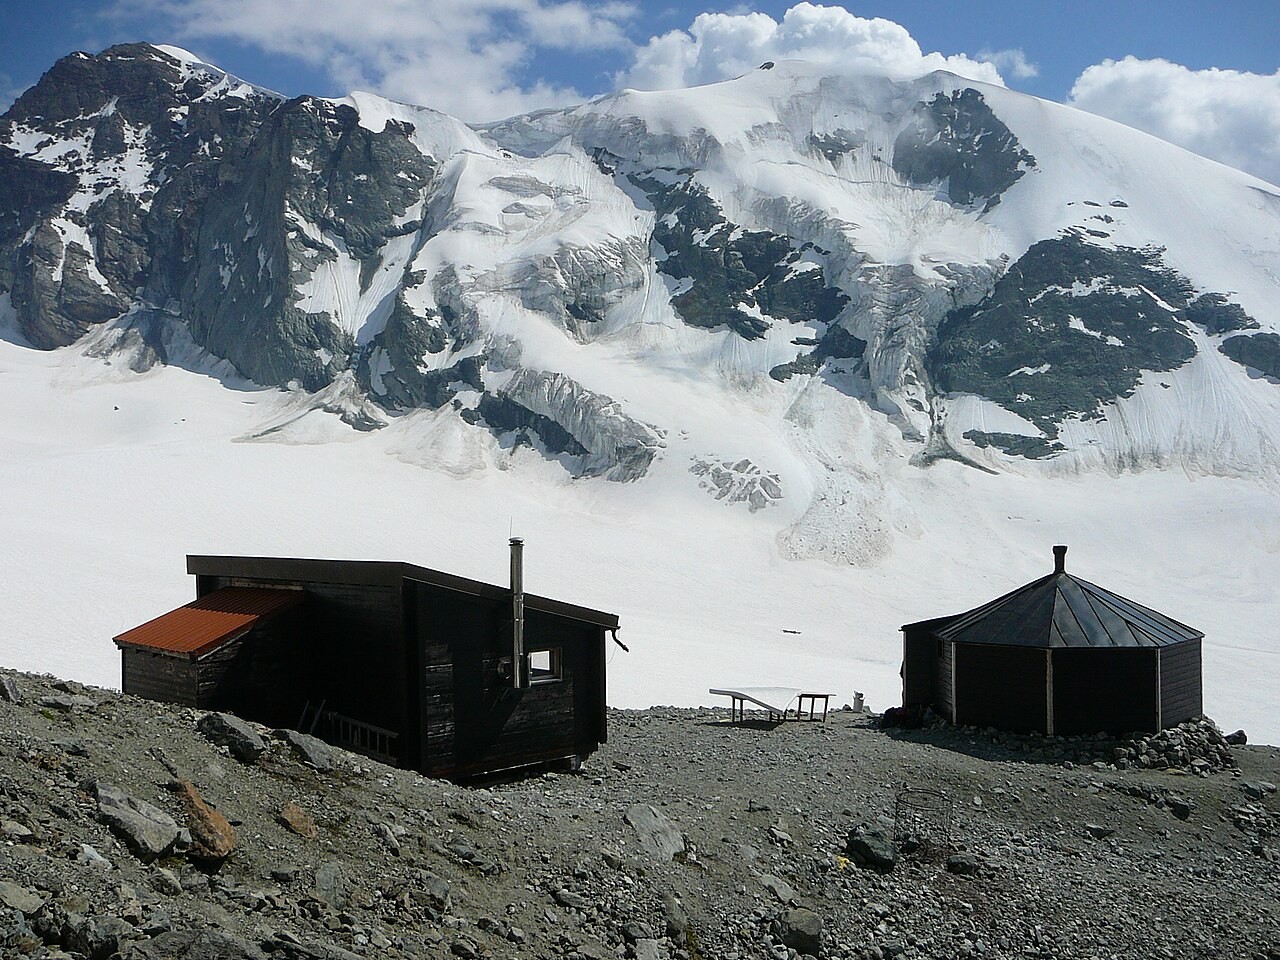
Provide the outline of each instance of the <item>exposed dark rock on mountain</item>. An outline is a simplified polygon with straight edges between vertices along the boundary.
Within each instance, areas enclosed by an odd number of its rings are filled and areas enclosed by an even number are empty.
[[[1000,278],[990,296],[976,305],[951,312],[939,327],[936,342],[930,352],[930,371],[939,390],[975,393],[1001,403],[1041,427],[1050,438],[1056,437],[1058,424],[1068,416],[1101,417],[1101,404],[1132,393],[1144,371],[1174,370],[1193,357],[1196,349],[1180,317],[1192,290],[1186,280],[1161,265],[1158,251],[1098,248],[1075,236],[1038,242]]]
[[[970,205],[984,201],[984,213],[999,203],[1001,195],[1029,169],[1036,166],[1035,158],[1021,146],[1012,131],[993,114],[981,93],[973,89],[963,89],[949,96],[939,92],[930,102],[918,104],[914,112],[914,122],[899,135],[894,146],[893,168],[909,182],[924,184],[946,182],[948,198],[955,204]]]
[[[705,189],[686,177],[673,184],[632,176],[633,182],[646,192],[658,216],[653,238],[666,255],[657,261],[659,270],[687,289],[673,297],[672,304],[687,324],[709,328],[727,326],[745,339],[757,339],[770,327],[769,316],[793,322],[832,323],[848,302],[846,294],[826,284],[821,263],[804,256],[814,249],[812,243],[799,244],[786,237],[746,230],[726,220]]]
[[[1221,352],[1242,365],[1252,368],[1269,377],[1280,380],[1280,335],[1272,333],[1260,333],[1258,334],[1233,336],[1226,339],[1220,346]]]

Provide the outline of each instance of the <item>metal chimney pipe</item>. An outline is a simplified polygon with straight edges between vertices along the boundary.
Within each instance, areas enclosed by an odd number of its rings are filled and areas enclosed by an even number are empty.
[[[1052,548],[1055,560],[1055,574],[1060,574],[1065,572],[1065,558],[1068,548],[1064,545],[1056,545]]]
[[[523,539],[514,537],[510,539],[510,585],[512,596],[512,685],[514,689],[525,689],[529,686],[528,666],[524,645],[524,599],[523,576]]]

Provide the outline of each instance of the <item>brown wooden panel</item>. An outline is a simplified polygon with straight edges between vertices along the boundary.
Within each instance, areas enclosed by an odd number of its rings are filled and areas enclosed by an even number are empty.
[[[591,753],[605,736],[604,679],[604,636],[601,626],[539,610],[525,609],[525,650],[559,648],[562,679],[515,691],[498,668],[511,654],[511,614],[508,596],[486,597],[455,593],[430,584],[413,583],[414,621],[422,666],[419,671],[422,729],[420,769],[443,776],[503,769],[545,758]]]
[[[1045,653],[1043,649],[956,643],[955,648],[955,679],[954,706],[956,723],[1018,732],[1045,731],[1047,691],[1045,675]]]
[[[938,641],[927,633],[905,627],[903,631],[903,660],[902,673],[904,706],[921,706],[934,703],[936,683],[935,669],[936,649]]]
[[[1054,702],[1055,735],[1071,735],[1104,732],[1117,735],[1138,731],[1150,732],[1156,730],[1156,648],[1066,648],[1053,650]]]
[[[1161,677],[1161,721],[1163,726],[1169,727],[1201,715],[1203,711],[1202,670],[1202,656],[1201,641],[1197,639],[1165,647],[1161,651],[1160,673]]]
[[[953,688],[953,666],[955,654],[955,645],[952,641],[933,638],[934,648],[934,699],[934,708],[937,713],[952,722],[957,722],[955,714],[955,692]]]
[[[188,659],[151,652],[134,648],[124,648],[122,652],[122,689],[124,693],[139,697],[191,706],[197,706],[196,677],[195,665]]]

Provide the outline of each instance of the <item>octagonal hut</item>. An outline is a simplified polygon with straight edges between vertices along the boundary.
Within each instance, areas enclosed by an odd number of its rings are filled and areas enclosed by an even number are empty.
[[[1022,733],[1035,732],[1060,735],[1154,732],[1202,714],[1201,643],[1204,633],[1065,571],[1066,546],[1054,546],[1055,571],[979,607],[963,613],[904,625],[903,706],[929,707],[950,722]]]

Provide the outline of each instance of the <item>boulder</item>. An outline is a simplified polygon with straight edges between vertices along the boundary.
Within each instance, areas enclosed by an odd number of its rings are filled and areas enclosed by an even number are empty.
[[[39,702],[40,706],[68,713],[78,710],[90,709],[96,706],[96,701],[87,696],[67,694],[50,694],[40,698]]]
[[[982,861],[976,856],[967,852],[959,852],[948,856],[946,863],[946,868],[950,873],[961,876],[975,876],[981,871]]]
[[[1257,800],[1264,799],[1268,794],[1275,793],[1277,789],[1276,785],[1268,781],[1254,780],[1256,781],[1245,781],[1241,783],[1242,790],[1251,798]]]
[[[793,904],[798,898],[796,891],[785,881],[775,876],[768,874],[764,874],[759,878],[762,885],[768,890],[783,904]]]
[[[170,854],[190,843],[189,835],[167,813],[113,785],[99,782],[92,785],[98,801],[99,818],[121,836],[132,851],[145,862]]]
[[[0,880],[0,903],[27,916],[32,916],[41,910],[45,904],[44,900],[32,891],[15,883],[5,880]]]
[[[316,839],[319,833],[318,828],[313,818],[297,804],[292,801],[288,801],[283,805],[277,819],[290,831],[306,839]]]
[[[207,804],[193,784],[188,781],[178,781],[174,786],[186,811],[188,827],[192,837],[193,845],[191,852],[192,858],[214,864],[221,863],[236,847],[236,833],[224,815]]]
[[[1231,733],[1227,734],[1224,738],[1227,744],[1234,746],[1246,745],[1248,741],[1246,732],[1241,728]]]
[[[22,703],[22,695],[16,679],[10,676],[0,677],[0,700],[11,703],[18,704]]]
[[[685,837],[672,821],[649,804],[633,804],[627,809],[624,818],[637,834],[642,849],[656,860],[669,861],[684,854],[686,850]]]
[[[233,756],[246,763],[256,762],[266,751],[266,744],[254,729],[248,724],[236,717],[221,713],[210,713],[201,718],[197,725],[198,729],[212,742],[218,745],[227,747]]]
[[[333,862],[325,862],[315,869],[313,894],[316,899],[328,904],[336,909],[342,909],[347,903],[346,886],[340,866]]]
[[[821,950],[822,918],[815,912],[809,908],[797,907],[786,911],[780,919],[780,938],[785,945],[803,954],[818,956]]]
[[[318,771],[327,772],[333,769],[337,762],[337,751],[327,743],[311,735],[293,730],[284,730],[283,736],[297,754]]]
[[[179,957],[183,960],[268,960],[268,955],[254,944],[217,930],[199,928],[170,931],[151,939],[128,945],[121,953],[122,960],[168,960]]]
[[[1171,813],[1176,817],[1182,820],[1187,820],[1195,806],[1194,802],[1188,799],[1175,794],[1169,794],[1166,798],[1166,803]]]
[[[411,897],[418,905],[426,908],[436,914],[442,914],[449,910],[451,903],[451,886],[446,879],[425,873],[411,889]]]
[[[846,853],[856,864],[885,872],[891,871],[897,863],[898,852],[892,839],[881,828],[862,824],[849,833],[846,843]]]

